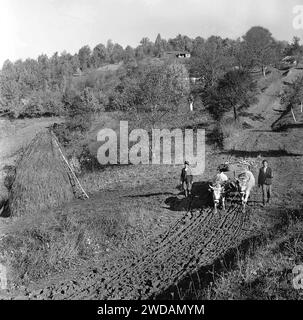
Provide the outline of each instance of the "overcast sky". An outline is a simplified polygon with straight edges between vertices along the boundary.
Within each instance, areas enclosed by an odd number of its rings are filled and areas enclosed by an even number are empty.
[[[234,38],[242,36],[251,26],[260,25],[269,29],[277,39],[290,41],[294,35],[303,37],[303,30],[295,30],[292,23],[295,16],[293,9],[295,5],[303,5],[303,0],[0,0],[0,37],[1,41],[0,56],[0,67],[5,59],[15,60],[19,58],[24,59],[28,57],[35,58],[42,53],[50,55],[57,51],[60,53],[64,50],[71,53],[77,52],[80,47],[87,44],[92,48],[99,43],[105,43],[109,38],[125,46],[129,44],[135,47],[143,37],[149,37],[153,42],[159,32],[163,38],[175,37],[178,33],[192,37],[201,36],[205,38],[211,35]]]

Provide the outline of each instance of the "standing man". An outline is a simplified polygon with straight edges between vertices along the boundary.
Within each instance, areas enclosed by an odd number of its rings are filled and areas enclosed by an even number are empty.
[[[267,160],[263,160],[262,163],[263,166],[260,169],[258,179],[258,186],[262,188],[263,204],[264,206],[265,204],[265,199],[267,196],[267,203],[270,203],[270,201],[272,190],[272,179],[273,177],[272,170],[269,166],[268,168],[268,164]]]
[[[219,165],[217,169],[217,173],[215,177],[214,178],[213,183],[214,185],[218,183],[221,185],[225,184],[228,180],[228,176],[224,173],[225,170],[224,165]]]
[[[192,185],[193,181],[193,177],[191,169],[188,161],[185,161],[184,166],[182,169],[181,174],[180,181],[181,187],[184,191],[185,193],[185,197],[192,194],[191,193]]]

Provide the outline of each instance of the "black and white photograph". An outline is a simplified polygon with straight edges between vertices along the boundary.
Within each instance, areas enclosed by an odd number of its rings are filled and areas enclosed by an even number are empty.
[[[212,316],[212,312],[219,311],[219,301],[244,301],[303,300],[303,0],[0,0],[0,307],[14,305],[14,301],[27,300],[23,305],[30,305],[32,300],[97,300],[89,312],[99,318],[119,318],[146,315]]]

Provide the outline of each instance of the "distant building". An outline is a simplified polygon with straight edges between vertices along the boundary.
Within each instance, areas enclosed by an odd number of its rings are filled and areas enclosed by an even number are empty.
[[[166,51],[165,54],[166,57],[179,58],[190,58],[191,56],[192,55],[188,52],[184,51]]]

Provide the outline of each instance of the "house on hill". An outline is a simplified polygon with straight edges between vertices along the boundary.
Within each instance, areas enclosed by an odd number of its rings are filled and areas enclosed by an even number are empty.
[[[191,54],[189,52],[185,51],[166,51],[164,55],[165,57],[170,58],[176,58],[180,59],[179,58],[183,59],[186,58],[190,58],[191,56]]]

